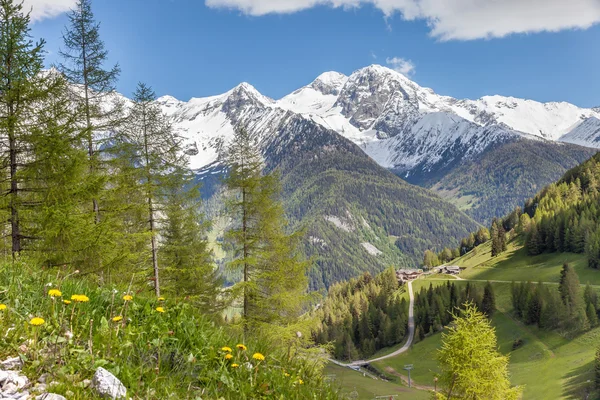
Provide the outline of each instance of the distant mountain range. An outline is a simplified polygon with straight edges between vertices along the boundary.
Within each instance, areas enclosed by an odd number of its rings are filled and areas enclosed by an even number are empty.
[[[565,102],[544,103],[504,96],[486,96],[476,100],[462,100],[436,94],[432,89],[422,87],[396,71],[374,64],[348,76],[335,72],[326,72],[309,84],[278,100],[264,96],[248,83],[243,83],[225,94],[183,102],[166,95],[158,100],[175,125],[189,140],[193,168],[204,169],[217,160],[217,147],[232,136],[234,127],[244,125],[261,136],[267,142],[272,139],[272,132],[295,116],[301,116],[352,141],[381,166],[392,171],[409,182],[433,189],[482,223],[496,215],[508,211],[547,184],[560,177],[565,170],[589,158],[600,146],[600,108],[581,108]],[[461,181],[456,176],[481,164],[489,164],[490,152],[497,154],[503,153],[510,159],[502,164],[511,172],[511,158],[527,179],[516,173],[492,181],[473,175]],[[511,196],[510,204],[503,203],[501,209],[493,205],[494,200],[506,199],[505,192],[517,188]],[[537,146],[547,154],[537,154],[538,166],[525,160]],[[503,150],[507,145],[512,150],[510,155]]]

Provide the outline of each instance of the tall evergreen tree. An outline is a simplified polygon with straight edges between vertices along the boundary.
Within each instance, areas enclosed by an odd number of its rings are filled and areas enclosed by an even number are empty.
[[[120,67],[116,65],[110,69],[105,69],[104,65],[107,61],[108,53],[99,33],[100,24],[95,21],[91,6],[91,0],[78,0],[74,9],[68,14],[69,26],[63,35],[64,47],[60,53],[64,60],[59,66],[60,71],[66,76],[69,81],[81,86],[81,92],[75,98],[85,117],[81,129],[86,141],[89,160],[89,172],[91,176],[101,173],[100,164],[101,159],[97,153],[103,142],[98,143],[97,135],[102,132],[106,134],[111,132],[114,127],[117,116],[120,111],[119,103],[115,102],[112,107],[107,107],[110,102],[109,96],[114,90],[116,81],[120,73]],[[99,193],[95,193],[91,198],[95,221],[100,221],[100,210],[98,202]]]
[[[491,319],[495,311],[495,295],[491,283],[488,281],[484,289],[484,293],[482,302],[482,306],[481,310],[487,317]]]
[[[22,197],[28,194],[20,174],[24,164],[30,162],[30,129],[36,118],[36,106],[48,95],[45,80],[41,75],[43,64],[43,52],[44,40],[35,43],[31,40],[29,24],[30,20],[29,14],[24,12],[22,3],[11,0],[0,0],[0,138],[4,150],[2,154],[3,182],[9,183],[3,185],[2,207],[6,212],[6,219],[10,224],[8,231],[11,241],[11,252],[14,257],[23,249],[23,240],[30,236],[22,229],[21,219],[24,209],[31,205]]]
[[[160,284],[157,237],[158,233],[157,214],[159,205],[166,198],[168,189],[186,183],[175,179],[181,175],[173,173],[179,169],[185,169],[187,166],[185,157],[180,156],[183,152],[181,145],[181,139],[172,129],[159,107],[155,102],[156,96],[152,89],[143,83],[139,83],[133,97],[133,103],[128,117],[123,124],[118,134],[117,156],[126,158],[126,169],[133,168],[134,180],[141,183],[139,188],[143,194],[147,217],[151,260],[154,286],[156,296],[160,296]]]
[[[242,271],[242,282],[236,286],[241,292],[243,308],[242,318],[245,333],[253,326],[268,324],[284,325],[298,316],[301,310],[307,286],[306,270],[309,264],[303,260],[297,248],[299,234],[287,235],[285,231],[287,225],[281,203],[278,198],[280,189],[277,175],[262,175],[263,164],[256,142],[245,129],[238,129],[227,151],[226,160],[229,170],[229,174],[225,181],[230,196],[227,202],[227,213],[233,224],[224,237],[233,249],[234,258],[228,267]]]

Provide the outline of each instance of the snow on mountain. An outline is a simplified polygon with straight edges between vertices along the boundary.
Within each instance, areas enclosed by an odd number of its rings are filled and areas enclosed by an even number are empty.
[[[186,103],[169,96],[162,96],[158,101],[177,129],[187,138],[192,168],[199,169],[217,160],[219,148],[231,138],[236,126],[244,126],[264,140],[276,135],[278,127],[294,116],[311,120],[326,128],[331,129],[355,143],[382,166],[409,173],[412,168],[426,169],[477,155],[492,144],[520,137],[573,143],[600,148],[600,109],[584,109],[568,103],[546,103],[501,96],[486,96],[476,100],[461,100],[436,94],[432,89],[422,87],[398,72],[376,64],[361,69],[348,76],[335,72],[324,72],[311,83],[276,101],[260,94],[251,84],[243,83],[221,95],[203,98],[193,98]]]
[[[566,134],[558,139],[563,142],[571,143],[594,148],[600,148],[600,119],[596,117],[590,117],[577,124],[577,125]]]

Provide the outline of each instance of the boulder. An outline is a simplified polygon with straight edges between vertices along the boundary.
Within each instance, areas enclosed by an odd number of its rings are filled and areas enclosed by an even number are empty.
[[[115,377],[112,373],[101,367],[99,367],[94,374],[91,385],[93,389],[97,392],[100,397],[113,400],[126,398],[126,389],[119,379]]]

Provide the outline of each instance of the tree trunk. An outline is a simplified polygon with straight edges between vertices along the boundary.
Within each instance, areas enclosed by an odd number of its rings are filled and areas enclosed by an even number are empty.
[[[18,197],[17,164],[17,146],[14,131],[13,121],[9,121],[9,147],[10,169],[10,191],[11,227],[12,249],[13,259],[21,250],[21,240],[18,209],[17,207]],[[11,103],[9,106],[9,118],[13,119],[13,107]]]
[[[155,294],[158,298],[160,295],[159,270],[157,254],[157,248],[155,232],[155,225],[153,205],[152,186],[152,180],[150,168],[148,134],[147,128],[146,113],[145,105],[144,107],[143,116],[143,129],[144,147],[146,166],[147,190],[148,205],[151,240],[152,262],[153,266],[155,289]]]
[[[89,167],[90,176],[93,176],[95,168],[94,167],[93,131],[91,122],[89,98],[89,84],[87,67],[86,46],[85,40],[82,41],[82,55],[85,101],[86,126],[88,145]],[[92,202],[94,215],[94,220],[97,225],[100,221],[100,215],[98,202],[96,198],[92,198]],[[85,38],[85,26],[82,18],[81,23],[81,33],[83,38]]]

